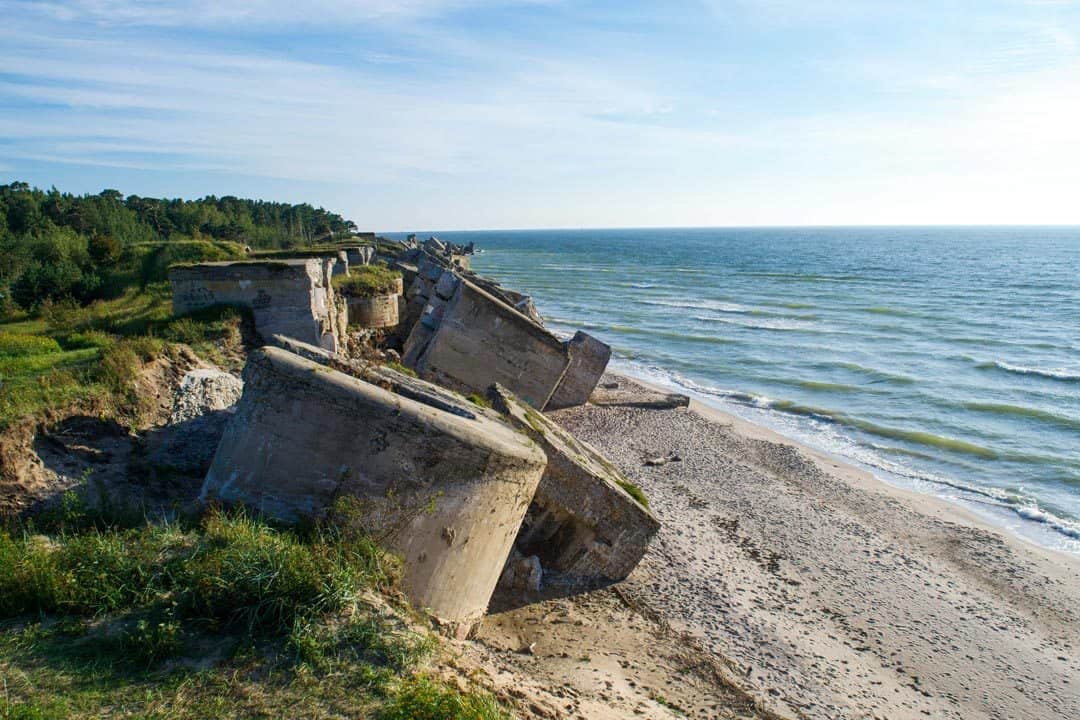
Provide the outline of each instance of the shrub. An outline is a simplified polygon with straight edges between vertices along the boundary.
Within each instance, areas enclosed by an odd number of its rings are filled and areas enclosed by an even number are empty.
[[[333,278],[332,283],[335,289],[344,295],[356,297],[366,297],[393,292],[402,277],[400,272],[389,268],[383,265],[367,265],[350,268],[350,275],[339,275]]]
[[[20,357],[54,353],[61,352],[61,347],[54,339],[44,336],[20,334],[16,333],[0,332],[0,357]]]
[[[29,612],[44,612],[56,608],[60,599],[64,597],[65,583],[49,540],[41,536],[24,535],[15,539],[7,531],[0,531],[0,618],[12,617]]]
[[[328,606],[326,579],[329,568],[324,558],[301,545],[292,534],[280,532],[243,516],[231,517],[213,514],[206,523],[203,548],[183,566],[181,584],[187,589],[183,598],[185,614],[211,619],[233,629],[242,629],[252,634],[287,633],[301,615],[313,613]]]

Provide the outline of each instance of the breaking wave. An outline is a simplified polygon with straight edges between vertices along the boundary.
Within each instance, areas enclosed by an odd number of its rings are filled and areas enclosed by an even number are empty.
[[[999,361],[978,363],[977,368],[984,370],[998,370],[1014,374],[1037,376],[1054,380],[1069,381],[1080,381],[1080,371],[1063,369],[1065,368],[1050,369],[1032,368]]]

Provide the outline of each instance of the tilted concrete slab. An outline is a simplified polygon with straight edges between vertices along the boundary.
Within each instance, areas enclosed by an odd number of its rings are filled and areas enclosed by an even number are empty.
[[[545,569],[545,578],[551,577],[549,570],[557,571],[556,581],[566,589],[586,589],[622,580],[636,567],[661,524],[655,515],[629,495],[618,483],[626,481],[625,477],[593,447],[581,441],[501,386],[493,386],[487,393],[492,405],[537,442],[547,454],[548,464],[515,544],[523,556],[538,556]]]
[[[585,404],[596,387],[606,368],[611,356],[611,347],[583,331],[578,331],[568,343],[571,357],[570,365],[545,408],[551,410],[577,406]]]
[[[217,262],[173,267],[169,269],[174,314],[181,315],[218,304],[249,306],[253,312],[256,330],[264,337],[279,333],[335,351],[346,332],[347,310],[343,301],[334,293],[330,279],[337,261],[332,258],[302,258],[261,261]]]
[[[415,606],[428,609],[459,635],[482,616],[546,464],[544,453],[526,436],[485,412],[469,412],[470,403],[440,390],[439,400],[451,399],[459,414],[387,390],[273,346],[252,352],[244,372],[245,390],[217,451],[200,498],[207,502],[242,503],[270,516],[288,521],[325,515],[342,495],[361,499],[365,528],[405,558],[405,589]]]
[[[527,317],[466,279],[458,278],[450,300],[443,300],[433,291],[424,312],[405,345],[405,359],[421,376],[462,391],[483,393],[493,383],[501,383],[536,408],[544,408],[570,363],[570,352],[562,341]],[[420,327],[425,326],[434,332],[428,333]]]

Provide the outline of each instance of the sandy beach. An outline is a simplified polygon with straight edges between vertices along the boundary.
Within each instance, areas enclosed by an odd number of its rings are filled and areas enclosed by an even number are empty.
[[[1080,562],[1005,535],[944,501],[895,489],[859,470],[774,433],[693,401],[689,408],[658,409],[639,406],[657,391],[626,377],[607,376],[619,387],[598,392],[591,405],[552,413],[558,422],[602,451],[644,491],[664,525],[641,565],[619,591],[632,603],[697,640],[696,645],[734,673],[739,684],[771,710],[786,716],[814,718],[1080,718]],[[680,459],[660,465],[645,465],[645,459],[673,454]]]

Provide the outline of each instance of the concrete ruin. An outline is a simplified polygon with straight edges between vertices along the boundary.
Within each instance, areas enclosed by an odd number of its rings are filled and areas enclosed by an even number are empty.
[[[493,383],[500,383],[538,409],[552,409],[584,404],[602,375],[610,357],[610,347],[581,331],[570,342],[564,342],[516,307],[454,271],[442,269],[434,263],[421,262],[407,295],[406,321],[420,313],[405,343],[404,362],[424,377],[466,392],[483,392]],[[531,299],[521,296],[526,301],[531,309]]]
[[[503,384],[538,409],[544,408],[570,365],[570,352],[566,345],[551,333],[469,281],[448,272],[441,274],[420,318],[406,342],[404,361],[424,378],[466,392],[484,392],[493,383]]]
[[[361,503],[365,530],[403,556],[406,567],[404,587],[415,607],[428,609],[455,634],[462,637],[484,612],[547,462],[544,453],[529,437],[451,393],[410,377],[402,382],[413,386],[412,397],[361,380],[280,348],[266,347],[252,353],[245,368],[243,395],[221,441],[201,493],[203,502],[243,503],[284,522],[326,515],[341,496],[353,496]],[[321,348],[310,347],[310,355],[332,357]]]
[[[581,441],[502,387],[497,385],[490,389],[487,396],[494,408],[505,415],[511,423],[534,439],[544,450],[549,461],[514,545],[522,557],[538,557],[544,571],[545,583],[571,592],[590,589],[622,580],[636,567],[661,524],[654,514],[627,493],[624,487],[630,483],[612,464],[590,445]]]
[[[570,364],[558,386],[544,409],[553,410],[582,405],[586,403],[599,382],[611,357],[611,347],[582,331],[578,331],[567,343],[570,351]]]
[[[236,305],[250,308],[254,317],[256,331],[264,337],[281,334],[335,351],[345,336],[347,325],[347,309],[344,302],[336,295],[330,281],[338,261],[333,257],[208,263],[176,266],[169,269],[174,314],[182,315],[216,305]]]
[[[170,269],[175,313],[183,314],[219,303],[251,307],[258,333],[273,345],[251,353],[245,370],[243,391],[210,464],[200,498],[205,502],[241,503],[286,522],[327,516],[341,497],[356,497],[366,532],[405,558],[405,590],[415,606],[428,610],[454,634],[463,636],[483,614],[505,568],[525,568],[513,586],[537,590],[543,585],[575,592],[622,580],[638,563],[660,523],[624,490],[628,482],[606,459],[537,411],[587,403],[610,359],[610,347],[581,331],[567,342],[545,329],[531,299],[463,269],[454,257],[473,251],[432,238],[422,244],[385,241],[315,257],[180,266]],[[384,297],[344,297],[330,282],[332,275],[374,260],[380,258],[402,273],[403,282]],[[398,326],[396,331],[375,334],[385,343],[373,356],[397,360],[389,340],[404,348],[403,360],[420,378],[347,356],[345,341],[349,319],[365,329]],[[485,394],[495,409],[469,402],[458,393]],[[348,343],[354,348],[372,333],[354,333]]]

